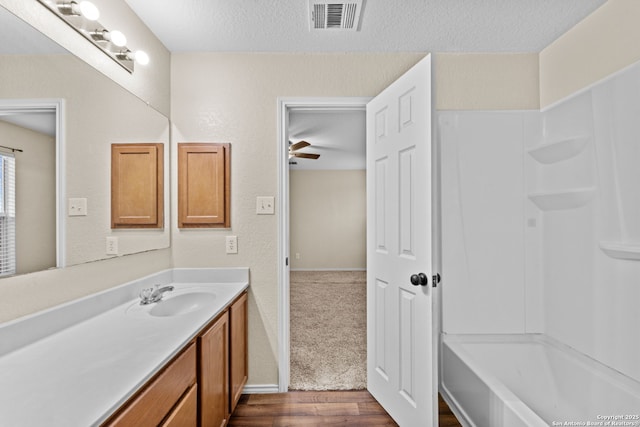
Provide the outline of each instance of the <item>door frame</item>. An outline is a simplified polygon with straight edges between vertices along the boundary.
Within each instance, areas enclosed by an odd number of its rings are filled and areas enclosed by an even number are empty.
[[[289,110],[364,110],[371,97],[278,97],[278,126],[277,149],[278,171],[278,190],[276,200],[278,216],[278,254],[277,258],[278,266],[278,392],[288,392],[290,376],[290,308],[289,294],[290,288],[289,277],[290,265],[286,260],[290,259],[289,248],[289,228],[290,214],[289,209],[288,124]]]
[[[55,114],[56,129],[55,136],[56,148],[55,152],[56,166],[56,254],[56,267],[61,268],[66,266],[66,253],[65,236],[66,226],[65,222],[66,206],[65,200],[66,196],[65,163],[65,99],[0,99],[0,115],[9,114],[25,114],[41,112],[50,112]]]

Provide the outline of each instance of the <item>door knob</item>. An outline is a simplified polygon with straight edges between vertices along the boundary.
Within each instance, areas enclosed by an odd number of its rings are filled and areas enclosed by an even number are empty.
[[[428,278],[426,274],[422,273],[417,273],[419,274],[413,274],[410,279],[412,285],[417,286],[426,286],[428,283]]]

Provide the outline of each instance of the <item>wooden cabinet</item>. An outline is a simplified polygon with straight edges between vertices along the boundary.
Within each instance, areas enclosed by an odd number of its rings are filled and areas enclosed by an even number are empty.
[[[167,419],[162,423],[162,427],[182,427],[197,426],[197,384],[194,384],[180,401]]]
[[[149,383],[127,404],[103,425],[111,427],[122,427],[133,426],[140,427],[161,425],[164,419],[172,419],[176,411],[180,413],[179,418],[184,419],[197,416],[195,412],[187,413],[193,407],[188,405],[181,405],[183,396],[188,397],[188,390],[192,389],[196,382],[196,346],[192,344],[164,368],[157,377]]]
[[[229,317],[228,312],[224,312],[209,329],[204,332],[198,339],[198,344],[200,355],[199,386],[200,420],[200,427],[218,427],[226,425],[229,418],[229,366],[228,362],[229,348]]]
[[[230,339],[230,397],[229,401],[230,405],[230,412],[233,412],[240,398],[248,377],[248,345],[247,322],[248,304],[247,293],[245,292],[232,304],[229,310],[230,316],[230,329],[229,333]]]
[[[163,157],[164,151],[163,144],[155,143],[141,143],[139,144],[112,144],[111,149],[111,228],[164,228],[164,164]]]
[[[180,427],[222,427],[226,425],[241,395],[247,380],[247,352],[248,348],[247,335],[247,292],[244,292],[230,304],[228,308],[198,334],[179,355],[170,362],[148,383],[101,426],[106,427],[145,426]]]
[[[222,143],[178,143],[178,228],[226,228],[230,227],[230,144]]]

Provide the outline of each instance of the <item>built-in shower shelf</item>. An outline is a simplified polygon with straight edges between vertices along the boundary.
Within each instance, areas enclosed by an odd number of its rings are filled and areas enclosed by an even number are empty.
[[[640,243],[613,242],[609,241],[601,241],[599,245],[602,251],[611,258],[631,260],[640,260]]]
[[[595,192],[595,188],[592,187],[586,188],[575,189],[558,192],[532,193],[528,197],[538,208],[544,211],[563,210],[581,207],[585,205],[592,199]]]
[[[564,139],[543,144],[527,151],[531,156],[540,163],[547,164],[555,163],[564,160],[577,156],[585,147],[588,141],[589,137],[584,135]]]

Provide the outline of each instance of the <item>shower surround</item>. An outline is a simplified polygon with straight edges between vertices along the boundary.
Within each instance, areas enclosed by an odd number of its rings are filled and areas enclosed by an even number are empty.
[[[628,387],[640,397],[640,334],[640,197],[640,64],[635,64],[541,111],[474,111],[438,113],[439,140],[442,163],[442,248],[443,254],[442,327],[446,342],[453,335],[537,334],[591,360],[604,371],[617,372],[628,380]],[[446,366],[454,361],[450,347],[444,346],[442,384],[451,379]],[[581,420],[563,419],[564,409],[558,409],[557,418],[545,410],[544,422]],[[505,425],[497,417],[491,424],[468,418],[468,425]],[[464,405],[453,392],[446,396],[463,411]],[[640,413],[639,397],[627,415]],[[575,391],[570,387],[548,392],[571,393]],[[586,387],[576,382],[575,389]]]

